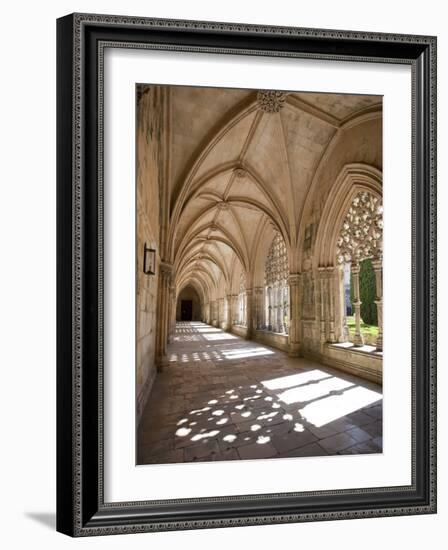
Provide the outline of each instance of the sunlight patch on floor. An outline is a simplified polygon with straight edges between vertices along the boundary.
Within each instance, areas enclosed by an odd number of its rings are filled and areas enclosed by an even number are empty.
[[[354,386],[352,382],[337,378],[329,378],[311,385],[306,385],[284,391],[278,395],[279,399],[287,404],[291,404],[304,402],[316,399],[327,395],[334,391],[340,391]]]
[[[381,402],[382,394],[364,387],[351,377],[346,377],[325,368],[312,368],[285,375],[285,371],[276,371],[277,360],[272,358],[277,352],[255,342],[249,342],[215,327],[211,327],[202,323],[187,323],[177,328],[176,341],[185,342],[183,349],[178,343],[169,355],[169,361],[198,374],[204,383],[223,384],[219,391],[204,393],[204,402],[199,401],[195,406],[185,408],[174,422],[173,436],[182,448],[192,445],[208,444],[212,441],[228,444],[235,443],[235,448],[256,443],[255,447],[269,445],[261,453],[267,453],[278,440],[276,433],[295,438],[309,433],[309,428],[325,426],[354,412]],[[240,377],[246,377],[250,370],[257,381],[248,379],[246,385],[241,379],[234,386],[230,379],[225,378],[228,369],[236,368],[240,364],[247,367]],[[207,381],[208,372],[218,379]],[[203,342],[202,348],[193,343],[197,339]],[[264,369],[264,376],[257,374],[260,369]],[[219,372],[214,370],[218,365],[223,369]]]
[[[303,373],[290,375],[278,378],[274,378],[269,380],[262,381],[263,386],[270,390],[283,389],[295,386],[297,386],[309,383],[309,382],[318,381],[324,378],[328,378],[329,374],[325,372],[318,369],[314,369]]]
[[[274,354],[274,352],[265,348],[261,347],[249,347],[247,348],[243,348],[232,350],[221,350],[221,352],[225,357],[227,359],[234,359],[247,358]]]
[[[305,419],[316,427],[320,427],[346,415],[373,404],[382,400],[382,394],[359,386],[354,386],[341,395],[330,396],[322,400],[313,402],[298,410]]]
[[[235,340],[238,338],[237,337],[228,333],[223,332],[219,334],[205,334],[201,335],[208,341],[225,340]]]

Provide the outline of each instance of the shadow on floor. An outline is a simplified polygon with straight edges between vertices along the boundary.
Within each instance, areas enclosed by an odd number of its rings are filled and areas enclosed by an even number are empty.
[[[31,519],[52,530],[56,530],[56,514],[53,512],[26,512],[25,515],[26,517]]]

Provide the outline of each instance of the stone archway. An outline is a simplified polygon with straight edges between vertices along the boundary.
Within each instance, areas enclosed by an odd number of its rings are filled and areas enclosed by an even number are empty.
[[[176,321],[201,321],[202,304],[199,296],[196,290],[192,286],[188,285],[179,293],[176,306]]]
[[[161,370],[172,366],[171,347],[184,337],[190,347],[202,342],[210,359],[212,348],[224,362],[226,348],[239,337],[251,341],[249,350],[263,343],[296,357],[302,356],[329,363],[332,358],[324,354],[329,345],[338,343],[343,324],[334,314],[341,300],[337,297],[337,264],[334,256],[340,223],[346,212],[346,190],[381,186],[382,146],[381,132],[382,104],[381,98],[288,92],[273,107],[269,99],[278,96],[268,91],[195,88],[168,86],[151,86],[138,105],[138,246],[148,243],[156,250],[156,270],[151,277],[142,273],[138,280],[138,317],[140,341],[137,355],[139,400],[144,403],[152,385],[155,365]],[[281,255],[270,254],[274,239],[283,239]],[[345,368],[341,361],[332,361],[335,366]],[[277,270],[280,255],[283,263]]]

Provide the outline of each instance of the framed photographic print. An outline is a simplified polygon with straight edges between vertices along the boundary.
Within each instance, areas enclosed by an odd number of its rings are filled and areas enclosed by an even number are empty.
[[[435,361],[436,38],[429,37],[83,14],[58,19],[58,531],[77,536],[430,513],[436,512]]]

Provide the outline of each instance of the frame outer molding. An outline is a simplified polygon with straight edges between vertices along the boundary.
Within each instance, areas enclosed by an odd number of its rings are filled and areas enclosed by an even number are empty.
[[[57,181],[57,252],[58,386],[57,409],[57,531],[73,536],[85,536],[183,529],[188,529],[432,513],[436,512],[436,143],[436,37],[315,29],[85,14],[72,14],[57,21],[57,117]],[[97,74],[95,67],[85,65],[92,43],[86,42],[86,30],[127,35],[135,31],[146,33],[147,47],[184,51],[194,51],[411,64],[413,75],[413,274],[413,325],[418,342],[413,358],[425,372],[419,374],[413,367],[413,400],[421,414],[416,420],[416,437],[420,444],[412,491],[397,487],[370,489],[224,497],[151,502],[104,503],[102,483],[102,237],[102,144],[92,160],[86,141],[90,135],[85,126],[86,113],[102,102],[102,91],[93,103],[85,104],[89,80]],[[99,245],[98,254],[86,245],[92,236],[92,221],[97,230],[94,236]],[[98,193],[86,186],[86,180],[96,170]],[[97,305],[96,328],[89,324],[89,313]],[[142,47],[138,43],[120,42],[117,35],[116,47]],[[322,504],[321,497],[334,501],[334,505]],[[96,410],[99,416],[92,420],[88,414]],[[89,372],[88,365],[95,367],[99,374]],[[392,501],[383,504],[388,493]]]

